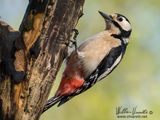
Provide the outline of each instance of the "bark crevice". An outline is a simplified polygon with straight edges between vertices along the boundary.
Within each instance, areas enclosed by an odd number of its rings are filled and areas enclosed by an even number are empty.
[[[18,32],[20,33],[20,40],[24,42],[24,48],[16,51],[14,64],[17,71],[23,71],[27,74],[25,80],[18,84],[14,84],[11,80],[10,76],[5,76],[5,80],[0,80],[0,120],[38,120],[40,116],[54,81],[58,71],[63,61],[66,56],[68,44],[71,36],[72,36],[72,30],[76,25],[78,21],[79,17],[82,13],[82,8],[85,0],[78,1],[80,0],[43,0],[30,0],[29,4]],[[10,40],[6,36],[5,40]],[[0,53],[0,63],[1,61],[1,55]],[[0,28],[1,32],[2,32],[1,26]]]

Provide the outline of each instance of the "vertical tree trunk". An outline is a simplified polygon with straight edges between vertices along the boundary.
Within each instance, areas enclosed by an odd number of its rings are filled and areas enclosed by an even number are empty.
[[[72,30],[76,25],[78,20],[82,14],[82,7],[84,3],[84,0],[30,0],[30,2],[27,9],[21,25],[19,31],[20,32],[26,48],[16,51],[15,56],[16,56],[15,65],[17,71],[26,71],[27,75],[25,80],[19,84],[14,84],[11,80],[9,76],[6,76],[4,80],[0,82],[0,120],[38,120],[40,116],[43,109],[43,105],[44,105],[51,89],[55,78],[60,66],[61,66],[63,60],[66,56],[67,50],[67,45],[72,34]],[[40,42],[40,48],[36,56],[31,56],[29,52],[32,46]],[[6,37],[5,39],[11,39]]]

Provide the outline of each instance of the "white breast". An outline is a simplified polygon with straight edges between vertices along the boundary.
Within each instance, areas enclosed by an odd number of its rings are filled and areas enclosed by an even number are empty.
[[[92,73],[97,67],[104,57],[109,53],[113,46],[114,47],[119,46],[120,42],[117,40],[115,39],[114,41],[112,38],[108,33],[109,32],[104,31],[88,39],[87,41],[80,45],[80,47],[78,49],[81,54],[82,52],[84,57],[80,57],[84,67],[85,76],[86,77]]]

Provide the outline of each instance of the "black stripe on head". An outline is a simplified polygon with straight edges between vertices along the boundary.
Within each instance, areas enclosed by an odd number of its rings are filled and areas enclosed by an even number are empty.
[[[122,38],[128,38],[130,36],[131,32],[131,29],[130,31],[126,31],[122,29],[121,34]]]
[[[126,19],[126,22],[127,20],[130,24],[130,21],[123,15],[118,13],[114,13],[117,14],[117,17],[122,17]]]
[[[122,28],[116,21],[112,21],[114,25],[118,28],[119,28],[119,29],[121,33],[117,36],[120,36],[122,38],[128,38],[130,36],[131,32],[131,30],[127,31]]]

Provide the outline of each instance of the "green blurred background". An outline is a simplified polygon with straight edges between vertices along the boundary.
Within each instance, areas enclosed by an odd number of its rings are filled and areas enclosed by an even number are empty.
[[[62,106],[58,108],[56,106],[51,108],[51,109],[42,115],[40,120],[117,120],[116,111],[116,107],[120,106],[127,107],[131,109],[136,106],[139,111],[145,109],[153,111],[153,115],[149,115],[143,120],[160,120],[160,68],[160,36],[160,0],[141,0],[137,1],[131,0],[86,0],[84,7],[84,16],[80,20],[77,27],[80,33],[78,37],[78,42],[79,44],[85,39],[104,29],[104,22],[102,18],[97,11],[99,10],[103,11],[107,13],[120,13],[125,15],[130,21],[132,25],[133,30],[127,50],[123,60],[119,66],[104,80],[100,82],[86,92],[74,98],[70,101]],[[0,0],[0,19],[6,21],[17,30],[24,14],[26,7],[28,3],[28,0]],[[55,84],[50,96],[53,96],[56,89],[60,80],[62,72],[64,68],[63,66],[57,77]],[[119,120],[129,120],[123,118]],[[142,120],[139,118],[135,120]]]

